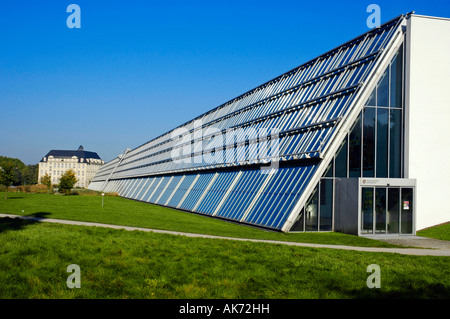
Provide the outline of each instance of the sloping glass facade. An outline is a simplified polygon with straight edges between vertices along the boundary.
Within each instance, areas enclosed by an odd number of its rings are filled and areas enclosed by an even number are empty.
[[[402,44],[389,64],[361,110],[350,131],[345,137],[336,153],[333,157],[321,179],[317,184],[307,203],[300,213],[296,222],[290,231],[305,231],[332,230],[332,217],[334,213],[334,186],[337,180],[344,178],[403,178],[404,136],[404,102],[404,70],[404,45]],[[372,229],[373,207],[369,204],[368,208],[362,207],[367,214],[363,214],[362,223],[363,228]],[[362,194],[362,205],[367,204],[366,198],[373,198],[374,194],[372,189],[366,189]],[[382,192],[386,189],[378,189],[377,192]]]
[[[382,53],[389,48],[393,38],[398,32],[403,15],[330,51],[142,145],[126,152],[103,166],[92,181],[90,189],[108,192],[116,192],[123,197],[273,229],[281,230],[310,183],[315,173],[323,163],[324,153],[335,140],[340,124],[356,106],[356,99],[381,60]],[[398,54],[380,81],[351,132],[347,136],[326,173],[330,178],[360,176],[401,176],[401,144],[398,149],[396,136],[402,132],[397,125],[402,118],[402,54]],[[299,214],[294,230],[332,231],[333,206],[332,202],[333,186],[324,176]]]

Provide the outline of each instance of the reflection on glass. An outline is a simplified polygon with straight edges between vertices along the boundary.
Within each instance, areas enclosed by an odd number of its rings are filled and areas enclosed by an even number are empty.
[[[362,223],[361,228],[361,232],[366,234],[371,233],[373,233],[373,188],[362,188],[362,210],[361,212],[362,216],[361,221]]]
[[[395,109],[390,109],[390,149],[389,178],[401,178],[401,153],[402,137],[402,114],[401,110]]]
[[[372,92],[366,104],[366,106],[376,106],[376,86],[375,88]]]
[[[347,162],[348,146],[347,137],[346,137],[341,145],[340,149],[337,153],[335,160],[335,176],[338,177],[346,178],[347,176]]]
[[[402,108],[402,85],[403,71],[402,67],[403,63],[403,44],[399,50],[391,65],[391,83],[390,90],[391,88],[390,99],[390,107],[397,107]]]
[[[318,229],[318,185],[317,185],[310,198],[305,206],[305,230],[308,231],[317,231]]]
[[[374,177],[375,155],[375,108],[364,108],[363,125],[363,177]]]
[[[402,188],[401,192],[402,197],[401,206],[401,233],[406,234],[411,234],[412,232],[412,227],[413,205],[413,189],[411,188]]]
[[[326,171],[323,176],[324,177],[331,177],[332,179],[333,175],[333,161],[331,161],[331,162],[328,166]]]
[[[303,231],[304,229],[304,218],[305,208],[303,208],[300,213],[299,219],[295,222],[290,231]]]
[[[376,164],[376,176],[382,178],[388,177],[388,132],[389,126],[388,128],[389,113],[388,109],[378,108],[377,111],[377,129]]]
[[[376,233],[385,233],[386,231],[386,188],[378,188],[376,189],[375,200],[375,220],[376,226],[375,224]]]
[[[361,114],[355,124],[350,134],[349,139],[349,177],[361,177]]]
[[[389,105],[389,67],[388,67],[382,77],[379,83],[378,82],[377,93],[377,106],[381,106],[388,107]]]
[[[395,234],[399,232],[399,197],[399,189],[397,188],[388,188],[388,202],[387,223],[387,227],[388,233]]]
[[[332,228],[332,219],[333,187],[333,179],[321,179],[320,184],[320,231],[330,231]]]

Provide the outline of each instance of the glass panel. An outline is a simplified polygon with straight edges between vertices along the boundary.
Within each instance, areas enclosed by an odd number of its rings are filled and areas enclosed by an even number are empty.
[[[181,184],[177,189],[175,193],[172,197],[168,204],[170,206],[177,207],[182,198],[187,191],[194,180],[196,176],[197,175],[187,175]]]
[[[363,127],[363,177],[374,177],[375,151],[375,114],[376,108],[364,108]]]
[[[377,111],[377,130],[376,153],[376,176],[381,178],[388,177],[388,129],[389,111],[388,109],[378,108]]]
[[[397,109],[390,109],[390,153],[389,176],[391,178],[401,178],[401,162],[402,128],[402,111]]]
[[[332,208],[333,198],[333,179],[321,179],[320,184],[321,184],[320,189],[320,231],[330,231],[332,228],[332,212],[333,206]]]
[[[361,233],[366,234],[373,233],[373,188],[362,188],[362,207],[361,212],[362,216],[361,221],[362,222],[361,229]]]
[[[375,200],[375,223],[376,223],[375,227],[376,233],[386,233],[386,188],[378,188],[376,189]]]
[[[401,233],[406,234],[411,234],[412,232],[412,227],[413,205],[413,189],[411,188],[402,188],[401,193],[402,193],[401,210]]]
[[[318,229],[318,185],[317,185],[310,198],[305,206],[305,230],[308,231],[317,231]]]
[[[347,176],[347,164],[348,146],[347,137],[346,137],[337,153],[335,160],[335,177],[341,177],[346,178]]]
[[[333,175],[333,161],[331,161],[331,162],[327,168],[327,169],[324,175],[322,176],[325,177],[331,177],[332,179]]]
[[[375,87],[370,96],[366,104],[366,106],[376,106],[376,87]]]
[[[149,181],[151,181],[151,178],[147,178],[143,185],[141,187],[139,192],[136,197],[137,200],[140,200],[142,196],[147,188],[149,184]]]
[[[378,82],[377,93],[377,106],[381,106],[388,107],[389,105],[389,67],[388,67],[382,77],[379,83]]]
[[[388,188],[388,200],[387,223],[387,229],[388,233],[397,234],[399,231],[399,189],[397,188]]]
[[[402,107],[402,88],[403,72],[402,68],[403,60],[403,44],[399,49],[398,53],[394,59],[391,65],[391,81],[390,105],[392,107]]]
[[[350,134],[349,143],[349,177],[361,177],[361,114],[355,124]]]
[[[300,213],[299,219],[298,219],[292,227],[290,231],[304,231],[304,215],[305,209],[303,208]]]

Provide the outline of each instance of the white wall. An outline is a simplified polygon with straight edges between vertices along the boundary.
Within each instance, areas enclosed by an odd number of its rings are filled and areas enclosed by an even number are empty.
[[[416,200],[416,229],[418,230],[441,223],[450,221],[450,19],[442,19],[412,15],[408,22],[408,40],[409,68],[410,80],[406,82],[406,104],[409,97],[409,139],[406,146],[406,151],[409,152],[408,177],[417,179]]]

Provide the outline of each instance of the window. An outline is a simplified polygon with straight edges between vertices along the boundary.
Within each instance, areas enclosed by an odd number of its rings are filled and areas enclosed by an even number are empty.
[[[362,233],[373,233],[373,188],[362,188],[362,216],[361,221],[362,225],[361,230]]]
[[[389,105],[389,72],[390,68],[388,67],[382,77],[378,85],[377,92],[377,106],[381,106],[388,107]]]
[[[333,200],[333,179],[322,179],[320,183],[320,208],[319,212],[320,218],[320,231],[332,231],[332,222]]]
[[[402,150],[402,111],[398,109],[390,109],[390,145],[389,176],[392,178],[401,178],[402,176],[401,170]]]
[[[387,229],[388,233],[397,234],[399,233],[399,197],[399,193],[400,189],[396,188],[388,188],[388,200],[387,223]]]
[[[375,229],[376,233],[386,233],[386,188],[376,188],[375,190],[376,194],[375,199]]]
[[[377,134],[376,145],[376,176],[381,178],[388,177],[388,150],[389,118],[389,110],[384,108],[377,108],[377,125],[376,130]]]
[[[314,189],[313,193],[305,206],[305,230],[308,231],[317,231],[318,229],[318,186],[316,186],[315,191]]]
[[[375,171],[375,127],[375,108],[364,108],[363,124],[363,177],[374,177]]]
[[[349,139],[349,177],[361,177],[361,114],[355,124],[350,134]]]
[[[390,67],[391,71],[390,90],[390,106],[393,107],[401,108],[403,103],[402,95],[403,87],[403,44],[399,50]]]
[[[411,188],[402,188],[401,191],[402,198],[401,207],[401,233],[408,234],[412,233],[412,211],[413,204],[412,199],[413,201],[413,189]]]

